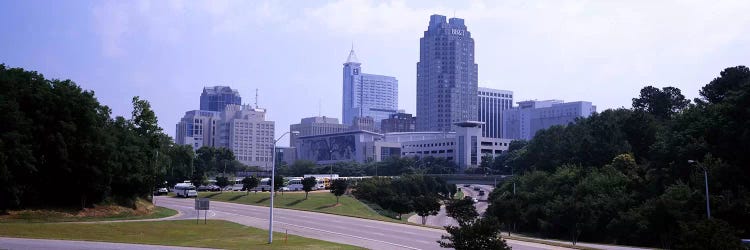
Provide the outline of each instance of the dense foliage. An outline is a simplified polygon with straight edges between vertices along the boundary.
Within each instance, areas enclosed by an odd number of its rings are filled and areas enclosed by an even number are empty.
[[[15,208],[42,206],[86,207],[110,199],[130,206],[135,198],[149,195],[155,186],[163,182],[166,170],[163,163],[170,155],[171,139],[160,131],[155,115],[148,102],[137,97],[132,98],[133,109],[131,118],[117,117],[112,120],[110,108],[99,103],[92,92],[83,90],[70,80],[48,80],[38,73],[0,65],[0,155],[0,210]]]
[[[459,226],[449,226],[445,227],[448,234],[441,236],[442,241],[438,241],[441,247],[446,248],[453,248],[457,250],[509,250],[511,249],[499,235],[499,223],[492,218],[488,217],[466,223]]]
[[[715,249],[731,249],[740,247],[738,237],[750,238],[750,196],[747,179],[750,175],[750,73],[746,66],[726,68],[719,76],[702,88],[699,98],[690,103],[677,88],[667,87],[660,89],[649,86],[642,89],[639,96],[633,99],[633,109],[607,110],[566,126],[556,126],[538,132],[534,138],[515,147],[489,164],[494,171],[504,173],[515,171],[517,176],[496,189],[490,196],[491,204],[487,212],[507,225],[515,224],[520,231],[564,239],[671,248]],[[703,167],[707,168],[712,220],[706,220],[704,176]],[[513,194],[513,182],[517,193]]]
[[[399,219],[401,214],[413,212],[418,212],[423,218],[435,212],[440,206],[439,199],[447,199],[453,195],[451,185],[446,184],[445,181],[439,178],[421,175],[405,175],[396,178],[382,177],[371,178],[360,180],[357,184],[353,193],[357,198],[374,203],[385,209],[389,210],[397,214]]]

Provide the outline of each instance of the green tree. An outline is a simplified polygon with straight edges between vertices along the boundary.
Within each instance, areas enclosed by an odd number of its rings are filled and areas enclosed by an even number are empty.
[[[422,195],[417,197],[413,198],[413,204],[414,210],[422,219],[423,226],[426,222],[427,216],[432,215],[437,215],[440,210],[441,205],[438,198],[432,195]]]
[[[336,202],[338,205],[339,201],[339,197],[345,193],[347,189],[349,184],[348,184],[347,180],[339,178],[334,180],[333,181],[331,185],[331,191],[336,197]]]
[[[748,249],[743,246],[739,238],[735,236],[736,233],[727,222],[716,219],[712,219],[710,220],[701,220],[696,222],[682,223],[680,225],[680,232],[678,243],[675,247],[677,249],[693,250],[712,249],[723,249],[730,250],[735,249],[737,250]]]
[[[308,195],[310,191],[312,191],[315,186],[316,186],[317,182],[316,178],[311,176],[311,177],[304,178],[302,181],[303,189],[304,190],[306,195],[305,198],[306,200],[308,197]]]
[[[291,166],[289,166],[289,169],[287,174],[291,176],[305,176],[303,175],[312,173],[316,165],[314,162],[305,160],[298,160],[294,162],[293,162]]]
[[[216,177],[216,185],[220,187],[220,191],[223,192],[224,188],[229,185],[230,185],[230,183],[228,178],[223,176],[218,176],[220,177]]]
[[[249,194],[250,190],[254,189],[255,188],[259,185],[260,181],[259,179],[253,176],[248,176],[250,177],[244,177],[242,180],[243,187],[242,189],[246,190],[246,195]]]
[[[446,211],[447,215],[455,219],[460,224],[474,223],[473,222],[479,215],[475,208],[473,198],[469,197],[464,197],[463,199],[455,200],[448,200],[446,207]]]
[[[445,228],[449,235],[440,236],[442,240],[438,241],[441,247],[446,248],[453,248],[457,250],[509,250],[511,249],[499,235],[499,223],[498,223],[490,218],[484,218],[471,223],[465,224],[458,227],[456,226],[447,226]]]
[[[641,89],[639,98],[633,98],[633,107],[634,109],[646,112],[660,119],[668,119],[681,110],[687,107],[690,102],[683,96],[678,88],[670,87],[665,87],[660,90],[660,89],[650,86],[648,86]]]

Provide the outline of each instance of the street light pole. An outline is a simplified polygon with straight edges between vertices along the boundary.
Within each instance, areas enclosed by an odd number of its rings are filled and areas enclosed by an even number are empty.
[[[298,134],[298,131],[292,131],[290,132],[286,132],[273,142],[272,148],[271,153],[272,151],[272,168],[270,192],[270,201],[269,224],[269,229],[268,244],[271,244],[273,240],[273,217],[274,199],[275,177],[275,147],[276,143],[286,135],[290,133],[294,134]]]
[[[710,196],[708,187],[707,174],[707,168],[700,163],[696,161],[692,160],[688,160],[688,163],[692,164],[693,163],[694,163],[704,171],[704,180],[705,188],[706,202],[707,218],[711,220],[710,201]]]

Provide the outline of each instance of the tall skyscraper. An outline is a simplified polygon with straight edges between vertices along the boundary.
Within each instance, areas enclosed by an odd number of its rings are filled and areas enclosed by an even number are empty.
[[[224,109],[227,105],[232,104],[241,105],[241,98],[238,91],[227,86],[216,86],[212,87],[204,87],[203,91],[200,98],[200,110],[211,111],[216,111],[220,112],[225,110]]]
[[[478,66],[474,60],[474,41],[463,20],[459,18],[450,18],[446,23],[446,17],[441,15],[431,15],[428,28],[420,40],[420,60],[417,64],[417,131],[455,131],[454,123],[468,120],[476,121],[478,113],[477,95],[478,81]]]
[[[395,77],[380,75],[368,74],[362,73],[361,64],[358,60],[352,47],[346,62],[345,61],[343,69],[343,86],[342,123],[348,125],[352,125],[355,117],[372,117],[375,122],[376,128],[380,129],[380,121],[389,117],[389,115],[397,112],[398,106],[398,82]]]
[[[502,111],[508,109],[512,108],[513,98],[513,92],[511,91],[479,87],[478,90],[478,97],[479,105],[478,120],[485,123],[482,127],[482,136],[492,138],[502,138],[502,126],[503,122],[502,117]]]

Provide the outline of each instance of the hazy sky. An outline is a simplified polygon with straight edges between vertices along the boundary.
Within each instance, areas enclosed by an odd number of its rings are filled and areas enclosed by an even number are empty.
[[[688,98],[696,97],[698,90],[726,67],[750,64],[750,1],[454,1],[379,1],[357,0],[320,1],[35,1],[0,1],[0,63],[42,72],[48,78],[72,79],[85,89],[93,90],[100,101],[112,108],[114,114],[129,117],[131,97],[137,95],[150,101],[164,130],[173,137],[176,124],[187,110],[198,109],[202,86],[228,85],[239,90],[245,103],[255,103],[255,88],[260,92],[259,105],[268,109],[268,118],[276,122],[278,136],[301,118],[320,114],[341,118],[342,65],[353,42],[364,72],[396,76],[399,81],[399,106],[412,114],[416,109],[416,65],[419,55],[419,41],[432,13],[463,18],[476,43],[475,52],[481,86],[515,91],[515,101],[534,99],[589,100],[602,109],[631,106],[631,99],[646,85],[679,87]]]

